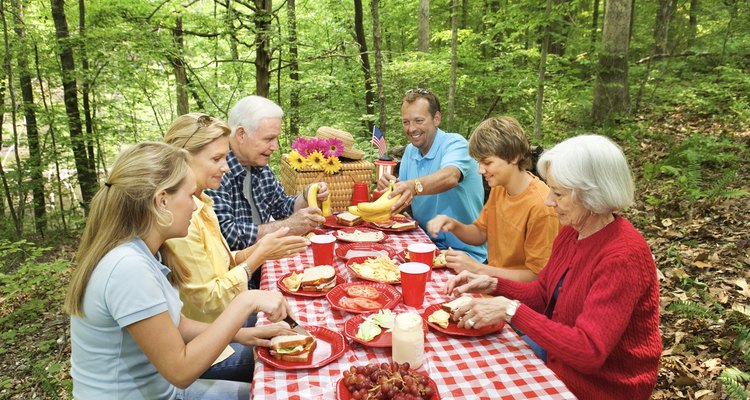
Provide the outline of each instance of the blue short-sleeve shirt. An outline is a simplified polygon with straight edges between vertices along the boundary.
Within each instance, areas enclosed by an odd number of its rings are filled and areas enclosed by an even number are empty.
[[[141,239],[134,239],[115,248],[105,255],[94,269],[86,289],[83,301],[84,317],[71,316],[71,374],[73,378],[73,396],[77,399],[172,399],[180,391],[160,375],[127,331],[126,326],[167,311],[175,326],[179,325],[182,304],[177,291],[165,277],[170,270],[158,261]]]
[[[412,214],[424,230],[431,219],[440,214],[448,215],[465,224],[472,224],[479,214],[483,206],[484,190],[481,177],[478,172],[478,163],[468,155],[468,140],[455,133],[447,133],[438,129],[433,143],[428,153],[424,157],[414,145],[410,144],[406,147],[399,169],[399,179],[403,181],[414,179],[428,175],[448,166],[452,166],[458,168],[462,176],[457,186],[445,192],[437,194],[416,196],[412,203]],[[464,243],[451,233],[440,232],[436,238],[432,238],[440,249],[450,248],[463,251],[482,263],[487,257],[486,244],[478,246],[469,245]]]

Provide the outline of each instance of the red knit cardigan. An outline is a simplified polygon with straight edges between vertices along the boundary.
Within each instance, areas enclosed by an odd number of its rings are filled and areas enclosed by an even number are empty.
[[[514,282],[499,278],[495,294],[522,301],[511,322],[548,352],[547,364],[579,399],[648,399],[655,387],[662,345],[659,329],[659,287],[654,260],[646,242],[637,230],[624,218],[616,216],[614,221],[588,238],[578,240],[576,230],[565,226],[555,240],[549,261],[535,282]],[[547,318],[545,311],[556,285],[567,269],[568,273],[560,290],[551,319]]]

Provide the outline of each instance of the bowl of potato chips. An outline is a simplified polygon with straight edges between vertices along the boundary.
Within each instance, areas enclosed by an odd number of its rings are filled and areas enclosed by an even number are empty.
[[[346,264],[352,274],[361,279],[371,281],[391,284],[400,283],[400,272],[398,268],[399,262],[388,257],[381,256],[379,257],[355,257],[348,260]]]

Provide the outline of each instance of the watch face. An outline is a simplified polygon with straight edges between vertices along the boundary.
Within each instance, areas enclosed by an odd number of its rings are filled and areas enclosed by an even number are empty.
[[[423,189],[422,183],[418,181],[417,180],[415,187],[416,185],[416,189],[417,193],[422,193]]]

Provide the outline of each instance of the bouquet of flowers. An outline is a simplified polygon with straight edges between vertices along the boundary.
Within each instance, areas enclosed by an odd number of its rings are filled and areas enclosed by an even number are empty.
[[[288,160],[291,166],[295,171],[299,171],[307,167],[317,170],[321,170],[329,174],[334,174],[341,169],[341,163],[339,159],[343,151],[343,143],[340,139],[330,138],[327,139],[311,137],[299,137],[292,145],[292,150],[288,156]]]

